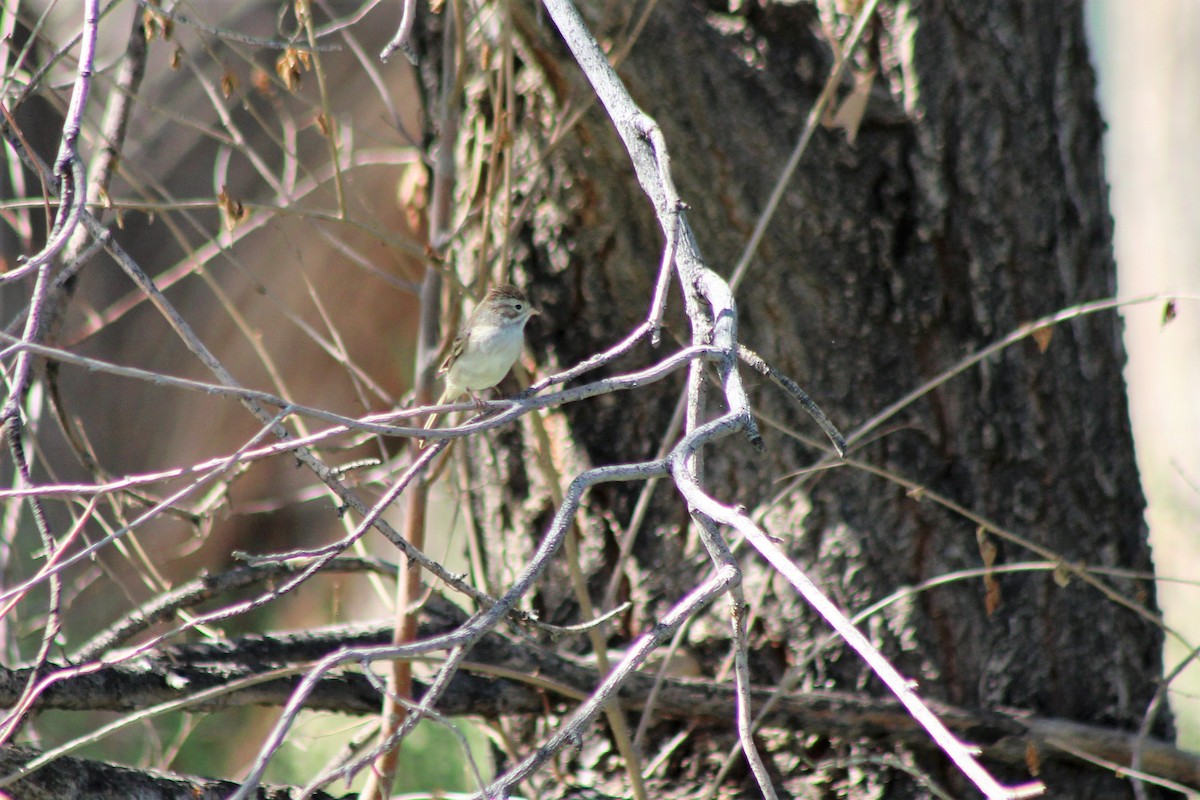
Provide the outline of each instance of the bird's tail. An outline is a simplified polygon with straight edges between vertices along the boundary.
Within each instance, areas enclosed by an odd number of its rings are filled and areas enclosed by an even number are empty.
[[[423,430],[429,430],[433,428],[440,416],[439,412],[433,412],[428,418],[423,426]],[[435,405],[440,406],[446,403],[451,399],[448,391],[444,391],[435,404]],[[417,440],[417,448],[424,448],[426,440],[422,438]]]

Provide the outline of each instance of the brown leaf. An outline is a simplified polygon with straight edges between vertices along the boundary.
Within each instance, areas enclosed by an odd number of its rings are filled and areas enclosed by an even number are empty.
[[[1002,599],[999,582],[991,570],[995,563],[998,553],[998,548],[983,526],[978,526],[976,533],[977,543],[986,572],[984,576],[985,596],[985,608],[988,615],[992,615],[999,608]]]
[[[247,213],[240,200],[234,198],[229,195],[226,185],[222,185],[221,190],[217,198],[223,221],[227,230],[232,231],[245,219]]]
[[[289,48],[277,58],[276,71],[288,90],[293,93],[299,89],[303,72],[311,68],[311,58],[308,52]]]
[[[1162,326],[1164,327],[1175,319],[1177,315],[1177,305],[1176,300],[1172,298],[1165,303],[1164,306],[1162,316]]]
[[[229,98],[237,88],[239,84],[237,75],[227,70],[222,76],[220,84],[222,92],[225,98]]]
[[[513,140],[508,123],[509,119],[509,115],[507,111],[502,111],[498,116],[493,139],[495,147],[500,150],[508,149],[512,144]]]
[[[993,615],[1000,606],[1002,601],[1002,597],[998,580],[991,574],[987,574],[984,579],[985,591],[985,609],[988,616]]]
[[[158,38],[166,41],[171,38],[173,31],[173,20],[151,6],[146,6],[143,12],[143,29],[145,37],[148,42]]]
[[[315,119],[315,123],[324,137],[328,138],[331,134],[331,130],[332,126],[330,121],[324,112],[317,114]]]
[[[977,542],[983,563],[985,567],[990,568],[994,566],[996,558],[998,554],[998,549],[994,543],[984,527],[980,525],[976,532]]]
[[[1040,773],[1041,761],[1040,754],[1037,749],[1036,744],[1031,740],[1028,739],[1025,752],[1025,761],[1027,769],[1032,777],[1037,777]]]
[[[868,105],[870,93],[877,71],[873,68],[864,72],[854,71],[854,85],[849,94],[845,97],[829,122],[828,127],[845,129],[848,141],[852,146],[856,139],[859,128]]]
[[[302,26],[306,25],[311,16],[311,4],[310,0],[295,0],[294,7],[294,12],[298,22]]]
[[[1053,329],[1048,326],[1042,326],[1032,331],[1032,335],[1038,348],[1040,353],[1045,353],[1050,344],[1053,334]]]

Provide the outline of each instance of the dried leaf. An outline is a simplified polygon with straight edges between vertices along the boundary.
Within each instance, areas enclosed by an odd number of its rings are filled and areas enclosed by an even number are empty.
[[[427,190],[428,178],[427,171],[422,164],[411,164],[404,170],[397,186],[397,202],[404,211],[409,228],[413,231],[420,231],[424,229],[425,214],[427,210],[428,194]]]
[[[873,68],[865,72],[854,71],[854,87],[841,103],[827,126],[845,130],[848,142],[853,145],[869,102],[870,93],[877,71]]]
[[[1172,298],[1166,302],[1163,309],[1162,320],[1161,324],[1164,327],[1175,319],[1177,315],[1177,305],[1176,300]]]
[[[988,616],[993,615],[1001,605],[1002,599],[999,582],[992,573],[984,576],[985,594],[985,609]]]
[[[308,71],[311,67],[311,58],[308,52],[289,47],[278,58],[276,64],[276,71],[288,90],[293,93],[299,89],[303,72]]]
[[[998,549],[984,527],[979,526],[976,533],[977,542],[983,563],[986,568],[990,568],[994,566],[996,558],[998,554]]]
[[[269,97],[274,96],[274,87],[267,71],[259,67],[255,67],[252,72],[251,77],[251,82],[255,90],[260,94]]]
[[[222,75],[220,83],[222,92],[225,98],[229,98],[237,88],[239,84],[236,74],[226,70]]]
[[[1031,776],[1036,777],[1040,775],[1041,760],[1039,752],[1033,740],[1027,740],[1025,752],[1025,762],[1027,769]]]
[[[173,20],[161,12],[150,6],[146,6],[143,12],[143,29],[146,40],[150,42],[157,38],[167,41],[171,38],[173,31]]]
[[[1053,329],[1048,326],[1042,326],[1032,331],[1032,336],[1037,346],[1040,353],[1046,352],[1053,336]]]
[[[992,615],[1001,605],[1002,597],[999,582],[991,570],[995,563],[998,553],[998,548],[983,526],[979,526],[976,531],[977,543],[986,572],[984,576],[985,596],[985,608],[988,615]]]
[[[331,134],[332,125],[326,114],[322,112],[317,115],[315,119],[315,123],[324,137],[328,138]]]
[[[222,185],[221,190],[217,198],[225,228],[229,231],[233,231],[246,217],[247,213],[240,201],[230,196],[226,186]]]
[[[182,64],[183,50],[181,47],[176,47],[172,54],[170,65],[171,70],[178,70]]]
[[[508,123],[509,119],[509,115],[507,111],[502,111],[498,116],[495,131],[493,137],[494,146],[500,150],[508,149],[512,145],[513,139]]]

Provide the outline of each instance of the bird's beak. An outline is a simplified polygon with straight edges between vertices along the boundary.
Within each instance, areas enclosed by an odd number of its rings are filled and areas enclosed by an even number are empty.
[[[540,316],[540,312],[541,313],[538,309],[531,307],[529,316],[532,317],[536,316]]]

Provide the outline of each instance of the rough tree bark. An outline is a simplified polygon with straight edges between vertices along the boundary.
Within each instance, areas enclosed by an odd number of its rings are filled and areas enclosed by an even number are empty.
[[[1081,3],[884,3],[858,65],[881,70],[856,144],[828,129],[814,139],[737,297],[742,341],[802,383],[844,430],[851,430],[952,364],[1026,323],[1074,304],[1115,295],[1115,280],[1094,81],[1085,46]],[[982,565],[981,550],[995,545],[998,565],[1045,557],[992,534],[977,542],[977,524],[931,500],[922,490],[941,495],[1070,562],[1148,572],[1151,566],[1125,403],[1119,321],[1108,311],[1055,326],[1048,341],[1026,338],[920,397],[853,449],[854,464],[780,484],[818,459],[817,433],[766,383],[751,391],[763,418],[802,432],[807,441],[765,423],[766,455],[732,439],[707,457],[706,473],[725,499],[754,509],[816,581],[846,609],[858,610],[906,586]],[[661,1],[619,72],[636,100],[661,124],[672,153],[674,175],[709,264],[729,275],[832,63],[820,21],[834,16],[807,5]],[[985,581],[962,580],[908,596],[867,625],[872,638],[930,697],[978,709],[1017,708],[1041,715],[1137,728],[1160,676],[1162,631],[1085,583],[1043,570],[1003,575],[990,609]],[[517,269],[544,315],[531,330],[539,364],[568,366],[617,340],[645,316],[662,241],[608,119],[593,109],[520,189],[541,198],[521,237]],[[839,646],[817,651],[827,627],[778,581],[755,599],[764,569],[751,553],[742,559],[756,616],[752,640],[755,678],[773,684],[790,664],[809,659],[801,685],[879,691],[866,666]],[[492,579],[501,586],[533,544],[553,507],[543,476],[523,454],[529,443],[510,435],[469,461],[478,523],[490,540]],[[680,384],[568,406],[555,422],[563,469],[652,457],[667,429]],[[614,646],[644,629],[711,568],[687,530],[688,512],[678,495],[660,488],[638,541],[624,594],[634,605],[610,639]],[[530,160],[544,149],[561,108],[590,92],[551,28],[531,15],[518,17],[524,114],[513,122],[517,152]],[[925,797],[927,791],[894,769],[846,760],[870,751],[844,741],[815,743],[798,736],[770,740],[781,779],[790,789],[835,785],[848,796]],[[591,492],[583,526],[586,567],[598,602],[641,486],[623,485]],[[1040,773],[1057,799],[1127,796],[1128,783],[1093,769],[1057,763]],[[691,796],[729,741],[702,738],[677,751],[661,795]],[[714,675],[728,652],[726,615],[714,612],[690,633],[688,648],[705,676]],[[564,569],[546,580],[534,605],[552,623],[579,619]],[[584,3],[581,8],[600,41],[620,41],[630,10],[610,4]],[[938,757],[922,753],[913,762],[956,796],[969,795],[962,779]],[[1154,614],[1154,586],[1148,580],[1103,579],[1124,597]],[[648,754],[680,728],[663,724],[645,746]],[[1022,771],[996,767],[1004,780],[1022,779]]]
[[[852,613],[901,592],[861,627],[927,697],[959,708],[946,716],[1005,783],[1040,777],[1055,798],[1127,797],[1131,788],[1108,769],[1068,759],[1020,720],[1032,717],[1136,730],[1159,681],[1162,642],[1152,581],[1082,570],[1084,566],[1151,572],[1120,371],[1122,358],[1118,318],[1109,310],[1060,323],[968,367],[855,437],[848,462],[807,473],[829,450],[824,438],[785,396],[744,368],[768,450],[760,455],[736,436],[704,451],[707,483],[723,502],[744,504],[840,606]],[[740,340],[804,386],[848,435],[917,387],[1034,319],[1115,292],[1093,76],[1084,44],[1081,2],[881,2],[853,70],[879,72],[855,143],[837,130],[818,130],[737,293]],[[385,274],[409,277],[419,247],[377,233],[404,231],[421,204],[393,204],[400,159],[346,171],[349,216],[335,220],[327,185],[299,199],[265,185],[272,169],[238,168],[246,152],[282,157],[271,127],[245,124],[278,114],[307,131],[319,105],[294,103],[278,85],[249,91],[254,60],[229,58],[245,74],[227,108],[258,139],[233,155],[229,193],[261,204],[262,239],[238,239],[236,263],[194,253],[211,243],[205,226],[177,241],[142,213],[113,232],[157,278],[204,270],[231,300],[226,310],[198,280],[181,280],[169,294],[247,386],[275,386],[247,341],[260,334],[298,400],[351,414],[392,406],[401,389],[396,342],[415,320],[413,296],[349,264],[353,252]],[[661,124],[690,221],[710,266],[730,275],[828,73],[854,4],[663,0],[638,5],[589,0],[580,6],[597,37],[622,52],[619,72],[639,104]],[[553,131],[594,97],[549,20],[529,1],[511,3],[517,113],[494,120],[490,81],[469,72],[460,156],[508,141],[515,166],[514,230],[493,232],[490,247],[512,235],[513,274],[542,312],[529,334],[542,373],[573,365],[619,340],[647,316],[663,239],[610,122],[596,106],[563,134]],[[797,689],[758,737],[779,789],[796,797],[928,797],[930,781],[954,798],[972,790],[895,705],[859,658],[828,637],[828,628],[747,548],[739,553],[748,597],[756,710],[787,674]],[[549,447],[536,440],[531,420],[462,443],[457,466],[493,592],[507,588],[545,532],[563,485],[585,467],[652,458],[669,436],[683,374],[655,385],[572,404],[545,417]],[[225,566],[236,549],[282,550],[341,537],[344,507],[299,501],[317,482],[283,455],[236,481],[233,516],[205,511],[203,547],[166,536],[190,525],[167,517],[141,530],[188,603],[161,589],[128,602],[106,582],[74,595],[63,637],[89,663],[138,635],[134,624],[92,648],[83,645],[138,606],[166,631],[186,608],[287,579],[291,565]],[[232,628],[216,642],[173,635],[135,665],[117,659],[47,691],[34,709],[139,709],[276,665],[307,665],[340,647],[381,645],[391,633],[340,627],[303,636]],[[63,370],[63,390],[112,476],[224,456],[242,445],[260,426],[227,398],[164,399],[159,386],[120,391],[85,369]],[[439,710],[509,720],[517,752],[528,754],[573,704],[546,685],[590,693],[597,676],[573,656],[590,654],[587,637],[567,637],[537,648],[505,627],[481,639],[470,659],[545,680],[544,685],[461,672]],[[185,55],[196,70],[141,90],[138,101],[186,109],[203,134],[156,113],[122,151],[122,162],[164,179],[162,197],[207,197],[224,146],[219,100],[202,100],[198,78],[223,83],[222,37],[207,33]],[[614,599],[632,601],[605,633],[614,649],[646,630],[712,570],[679,494],[664,480],[653,494]],[[647,762],[668,751],[651,776],[652,797],[700,797],[735,740],[729,677],[721,684],[672,682],[659,697],[641,751]],[[380,110],[375,77],[400,95],[410,73],[391,66],[375,75],[347,49],[323,54],[327,74],[345,78],[330,105],[347,141],[416,144],[416,121],[392,124]],[[593,488],[578,517],[583,569],[600,611],[643,486],[632,482]],[[142,307],[68,349],[210,380],[153,310]],[[586,785],[628,797],[627,774],[602,731],[523,788],[546,798]],[[727,606],[721,600],[688,628],[681,659],[700,678],[723,677],[731,645]],[[509,265],[480,257],[480,198],[488,164],[463,172],[460,225],[447,252],[465,281],[481,261],[498,274]],[[124,771],[79,758],[3,791],[62,795],[64,785],[128,789]],[[316,686],[309,707],[362,716],[377,712],[378,689],[352,670]],[[582,615],[560,554],[528,603],[547,623],[575,624]],[[82,273],[70,324],[130,292],[126,277],[101,258]],[[505,9],[448,3],[474,15],[460,56],[475,67],[501,50]],[[654,360],[690,336],[675,284],[662,349],[644,345],[600,372],[611,375]],[[445,19],[418,2],[421,75],[434,83]],[[12,646],[0,673],[0,705],[13,705],[31,677]],[[140,773],[162,795],[228,793],[229,785]],[[431,597],[418,639],[460,628],[465,613]],[[276,306],[342,337],[350,358],[333,358]],[[68,478],[91,479],[53,435],[42,436],[43,459]],[[278,681],[220,702],[283,705],[297,683]],[[1039,561],[1039,567],[912,587],[992,563],[999,567]],[[327,166],[327,140],[298,137],[304,169]],[[377,52],[391,25],[357,17],[347,23]],[[719,788],[725,796],[758,796],[754,781],[741,766]],[[391,388],[362,393],[345,377],[349,360]],[[273,34],[277,20],[254,15],[220,27]],[[34,754],[8,744],[0,752],[1,778]],[[156,43],[147,75],[170,75],[171,48]],[[624,688],[630,704],[643,703],[653,678],[640,674]],[[144,195],[118,183],[113,196],[160,200],[157,188]],[[327,618],[298,603],[296,626]],[[245,335],[232,334],[231,308],[250,319]],[[336,466],[363,454],[321,451]],[[1158,716],[1151,732],[1169,738],[1171,720]],[[344,559],[330,570],[382,569]],[[1174,773],[1200,786],[1194,762]]]

